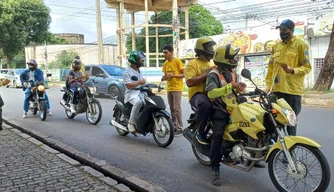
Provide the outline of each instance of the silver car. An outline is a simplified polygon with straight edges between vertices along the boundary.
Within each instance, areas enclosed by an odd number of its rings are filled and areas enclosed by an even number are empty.
[[[8,69],[1,69],[0,72],[0,80],[3,79],[5,79],[6,75],[8,71]]]
[[[6,75],[5,74],[5,78],[9,79],[11,81],[7,87],[11,86],[12,87],[16,88],[20,87],[24,87],[23,86],[20,80],[20,75],[27,69],[9,69]]]

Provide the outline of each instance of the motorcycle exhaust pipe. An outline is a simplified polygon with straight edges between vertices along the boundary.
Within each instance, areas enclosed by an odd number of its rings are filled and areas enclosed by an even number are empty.
[[[70,110],[70,108],[66,106],[65,102],[62,100],[61,99],[60,103],[66,110]]]
[[[127,131],[128,133],[128,129],[124,126],[120,124],[114,120],[111,120],[109,124],[124,131]]]

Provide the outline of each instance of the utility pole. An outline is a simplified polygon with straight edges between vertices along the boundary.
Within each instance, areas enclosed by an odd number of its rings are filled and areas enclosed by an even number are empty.
[[[174,56],[178,58],[179,56],[179,46],[180,34],[180,30],[179,25],[180,27],[179,21],[179,17],[178,10],[179,12],[178,6],[178,2],[177,0],[173,0],[172,2],[173,14],[173,38],[174,52]]]
[[[100,4],[100,0],[96,0],[96,15],[97,31],[98,48],[98,58],[99,64],[103,64],[104,62],[103,44],[102,36],[102,32],[101,15]]]

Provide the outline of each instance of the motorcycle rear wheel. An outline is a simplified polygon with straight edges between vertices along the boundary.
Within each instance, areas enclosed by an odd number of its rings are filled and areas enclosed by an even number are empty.
[[[39,108],[40,114],[40,119],[43,121],[45,121],[47,116],[47,109],[46,102],[45,100],[41,100],[39,104],[40,110]]]
[[[122,113],[119,109],[116,113],[117,113],[115,116],[115,121],[119,123],[121,122]],[[123,130],[116,127],[115,126],[116,130],[120,136],[126,136],[130,133],[128,132]]]
[[[321,192],[325,191],[328,187],[330,180],[330,168],[326,158],[321,151],[317,148],[307,145],[301,144],[297,144],[289,150],[292,158],[295,162],[298,173],[292,173],[290,166],[286,159],[285,155],[283,151],[277,149],[273,151],[268,160],[268,169],[270,177],[273,183],[278,190],[284,192],[288,192],[301,191],[306,192],[310,191]],[[308,159],[309,155],[312,155],[313,159]],[[314,174],[314,172],[319,172],[318,174]],[[320,176],[319,180],[315,179]],[[315,165],[319,164],[319,166]]]
[[[195,156],[198,161],[202,164],[206,166],[211,166],[211,162],[210,157],[207,156],[203,154],[193,145],[192,144],[192,149]]]

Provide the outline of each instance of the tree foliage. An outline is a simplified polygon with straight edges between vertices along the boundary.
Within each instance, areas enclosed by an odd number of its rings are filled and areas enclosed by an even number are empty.
[[[221,22],[217,20],[210,12],[210,11],[206,9],[201,5],[193,5],[189,7],[189,38],[198,38],[204,36],[218,35],[223,33],[223,27]],[[156,15],[151,16],[149,23],[154,24],[158,23],[161,24],[172,24],[172,11],[162,11],[157,14],[157,18]],[[145,52],[146,48],[145,37],[136,37],[136,49]],[[164,45],[169,44],[173,44],[173,37],[164,37],[159,39],[159,49],[160,53]],[[156,38],[149,38],[149,44],[150,52],[155,52],[156,44]],[[171,34],[173,33],[171,28],[162,27],[158,30],[160,35]],[[127,53],[132,52],[132,39],[129,35],[126,42]],[[185,26],[185,15],[183,11],[179,16],[180,18],[180,22],[181,26]],[[151,27],[149,30],[149,35],[156,35],[156,29]],[[141,35],[145,35],[145,28],[142,28],[139,34]],[[183,39],[185,35],[181,35],[180,38]],[[180,31],[183,32],[183,30]]]
[[[7,61],[7,67],[11,68],[11,61],[13,57],[23,50],[25,46],[31,44],[40,44],[44,42],[47,38],[48,32],[48,28],[51,21],[50,12],[49,8],[45,5],[43,0],[0,0],[0,32],[1,36],[0,41],[0,46]]]
[[[52,69],[60,69],[69,68],[69,66],[72,62],[76,55],[77,57],[78,53],[73,51],[65,51],[65,50],[58,54],[57,53],[55,60],[49,64],[49,68]]]
[[[331,88],[334,78],[334,21],[333,24],[332,31],[330,37],[329,46],[325,57],[323,66],[319,74],[319,76],[313,88],[314,91],[319,91],[324,92],[322,91],[327,91]]]
[[[64,39],[56,37],[54,34],[50,33],[48,33],[47,37],[47,41],[46,39],[48,45],[61,44],[68,44],[68,42]]]

